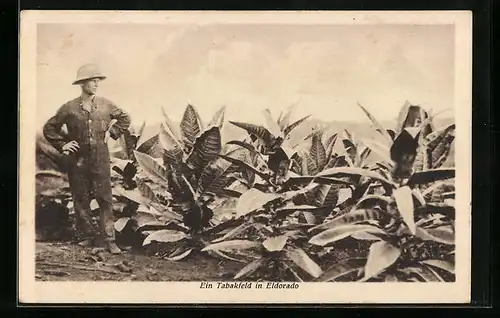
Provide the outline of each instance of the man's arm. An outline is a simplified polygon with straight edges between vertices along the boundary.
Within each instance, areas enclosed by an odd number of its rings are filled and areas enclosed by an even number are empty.
[[[116,123],[109,129],[110,137],[116,140],[126,131],[129,129],[131,122],[130,116],[122,109],[111,103],[111,111],[110,116],[112,119],[116,119]]]
[[[46,122],[43,128],[43,134],[49,143],[60,152],[62,152],[62,148],[68,141],[61,133],[61,127],[65,124],[66,118],[66,114],[64,106],[63,106],[58,109],[57,113]]]

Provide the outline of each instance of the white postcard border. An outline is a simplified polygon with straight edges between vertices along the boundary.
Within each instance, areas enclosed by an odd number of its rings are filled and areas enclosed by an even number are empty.
[[[194,303],[349,303],[353,304],[370,303],[470,303],[471,239],[471,181],[472,41],[472,15],[470,11],[380,12],[323,12],[191,12],[71,11],[23,11],[21,17],[20,50],[20,98],[19,113],[20,117],[19,206],[19,302],[26,303],[160,303],[171,304]],[[457,130],[456,141],[456,246],[456,283],[300,283],[300,287],[294,290],[260,289],[241,290],[229,289],[200,289],[200,282],[35,282],[35,242],[34,219],[35,165],[36,65],[36,29],[38,23],[126,23],[130,24],[181,23],[207,24],[212,23],[248,23],[339,24],[346,25],[369,24],[455,24],[455,114]]]

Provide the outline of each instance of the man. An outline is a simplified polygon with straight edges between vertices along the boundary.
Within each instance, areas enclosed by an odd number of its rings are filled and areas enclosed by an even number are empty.
[[[96,237],[94,228],[91,223],[90,202],[94,197],[98,203],[100,210],[99,228],[102,240],[109,251],[114,254],[119,254],[122,250],[115,244],[114,231],[114,219],[112,205],[112,195],[110,175],[110,157],[107,142],[110,137],[116,140],[130,127],[130,116],[110,101],[106,99],[95,95],[100,82],[106,78],[95,64],[85,64],[77,70],[77,78],[73,85],[81,85],[81,95],[61,106],[55,115],[46,122],[43,129],[44,136],[57,150],[66,155],[68,177],[74,204],[77,228],[82,240],[79,245],[88,246],[96,244]],[[65,123],[67,130],[67,135],[61,134],[61,128]]]

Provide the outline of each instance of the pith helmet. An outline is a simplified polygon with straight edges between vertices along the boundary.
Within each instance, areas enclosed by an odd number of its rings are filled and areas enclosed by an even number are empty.
[[[79,84],[81,81],[96,78],[103,79],[107,78],[101,72],[99,68],[96,64],[92,64],[90,63],[82,66],[78,69],[77,73],[77,77],[75,81],[74,80],[73,85]]]

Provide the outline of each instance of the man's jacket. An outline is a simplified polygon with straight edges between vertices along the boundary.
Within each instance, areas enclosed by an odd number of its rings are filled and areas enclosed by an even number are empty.
[[[109,127],[110,137],[116,140],[130,127],[130,119],[129,115],[110,101],[104,98],[95,96],[93,99],[90,112],[83,108],[83,101],[81,97],[69,101],[59,108],[56,114],[45,123],[43,130],[43,134],[49,143],[61,152],[63,145],[73,140],[79,144],[80,148],[76,154],[68,156],[69,162],[68,172],[71,179],[81,179],[92,175],[92,179],[101,179],[101,183],[108,184],[108,182],[100,178],[109,178],[110,163],[108,146],[105,142],[105,133]],[[64,124],[66,124],[68,135],[61,134],[61,129]],[[84,165],[86,169],[74,169],[76,165]],[[110,129],[109,124],[114,119],[118,120]],[[91,173],[86,176],[82,175],[84,172]]]

